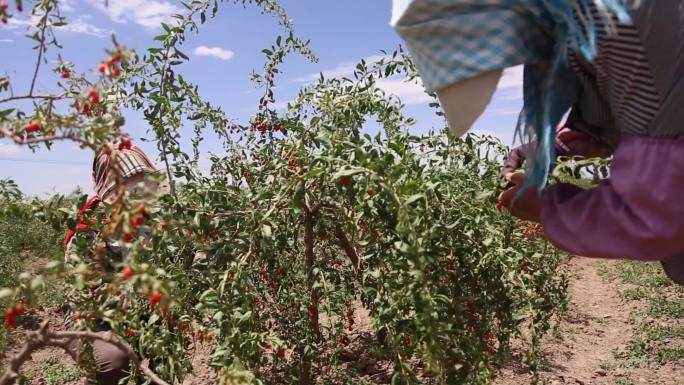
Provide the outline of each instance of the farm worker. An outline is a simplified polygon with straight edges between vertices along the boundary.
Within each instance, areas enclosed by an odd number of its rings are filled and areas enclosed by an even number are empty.
[[[100,152],[93,162],[93,181],[96,194],[90,198],[79,212],[79,223],[74,230],[68,230],[64,240],[65,250],[65,259],[67,263],[74,261],[77,257],[75,251],[74,241],[77,233],[87,236],[92,241],[96,239],[96,234],[89,230],[88,221],[85,217],[86,211],[95,209],[101,205],[105,208],[115,201],[117,190],[114,175],[114,168],[118,170],[126,187],[127,194],[137,194],[141,181],[148,189],[157,189],[157,185],[145,178],[148,174],[157,172],[156,168],[152,162],[140,148],[130,145],[129,141],[124,140],[121,144]],[[129,375],[129,358],[126,352],[111,344],[100,340],[94,340],[92,346],[97,368],[96,378],[90,380],[89,384],[114,385]],[[122,262],[125,251],[116,242],[107,244],[108,255],[114,262]],[[72,340],[69,344],[68,352],[77,362],[81,351],[80,341]],[[102,322],[96,322],[96,330],[104,331],[110,328]],[[74,313],[67,315],[67,324],[70,328],[73,324]],[[161,186],[162,191],[167,187]]]
[[[559,248],[573,254],[591,257],[624,258],[645,261],[662,261],[666,273],[675,281],[684,284],[684,174],[684,83],[684,49],[680,36],[684,8],[681,0],[666,1],[644,0],[394,0],[392,24],[406,42],[427,90],[436,92],[452,132],[457,135],[465,133],[482,113],[489,102],[506,67],[524,64],[524,106],[517,128],[533,146],[528,173],[511,174],[508,179],[515,186],[501,194],[502,203],[514,216],[543,224],[546,237]],[[615,149],[609,179],[589,191],[567,184],[546,185],[554,153],[555,127],[570,108],[569,127],[597,138]]]

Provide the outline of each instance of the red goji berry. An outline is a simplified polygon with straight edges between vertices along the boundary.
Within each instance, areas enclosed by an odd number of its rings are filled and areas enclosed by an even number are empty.
[[[13,308],[7,308],[5,312],[6,322],[6,326],[8,329],[12,329],[16,326],[15,319],[15,309]]]
[[[278,347],[275,354],[277,357],[282,358],[285,356],[285,349],[281,347]]]
[[[154,306],[162,300],[162,295],[160,292],[156,292],[151,296],[150,301],[150,306]]]
[[[27,132],[34,132],[40,130],[41,127],[39,123],[34,121],[24,127],[24,130]]]
[[[91,88],[88,95],[92,104],[98,104],[100,100],[99,97],[98,91],[94,88]]]

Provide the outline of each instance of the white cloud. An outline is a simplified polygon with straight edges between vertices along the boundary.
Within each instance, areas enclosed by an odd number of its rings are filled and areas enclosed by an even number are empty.
[[[434,99],[425,92],[422,82],[407,82],[403,79],[391,79],[381,79],[377,80],[377,86],[386,92],[399,98],[404,104],[409,105],[428,103]]]
[[[319,79],[321,73],[323,74],[325,78],[332,78],[343,77],[352,75],[358,62],[358,61],[351,62],[351,61],[341,63],[334,68],[321,71],[316,73],[312,73],[302,77],[295,79],[298,82],[304,82],[306,83],[313,82]],[[366,62],[374,62],[380,60],[385,56],[379,55],[374,55],[365,58]]]
[[[12,39],[0,39],[0,43],[11,43],[15,41]]]
[[[106,31],[94,25],[89,22],[92,16],[85,14],[67,20],[67,24],[60,27],[56,27],[58,30],[95,36],[102,37],[112,33],[112,31]],[[38,23],[39,18],[35,16],[32,16],[28,18],[18,18],[16,17],[9,20],[8,29],[16,29],[22,26],[28,27],[30,29],[34,29],[34,26]],[[10,43],[12,40],[7,39]],[[6,39],[0,40],[0,41],[1,42]]]
[[[198,56],[208,56],[217,58],[223,60],[229,60],[234,57],[234,52],[223,48],[217,47],[200,46],[194,49],[194,54]]]
[[[148,29],[154,29],[159,28],[161,22],[168,22],[174,14],[182,13],[182,9],[173,3],[162,0],[140,0],[110,1],[107,6],[102,0],[88,0],[92,5],[108,15],[114,22],[121,23],[133,22]]]
[[[492,115],[496,116],[509,115],[518,115],[520,112],[520,108],[512,107],[496,107],[494,108],[487,108],[483,114],[484,115]]]
[[[13,144],[10,144],[0,143],[0,156],[13,156],[19,154],[21,151],[21,147],[17,145]]]
[[[498,89],[509,88],[513,88],[522,87],[523,83],[523,65],[518,66],[506,68],[498,85]]]
[[[111,31],[106,31],[88,22],[92,17],[89,15],[82,15],[68,21],[68,24],[63,27],[60,27],[60,29],[71,32],[77,33],[81,33],[96,36],[102,37],[107,35],[111,33]]]
[[[75,0],[60,0],[59,3],[59,7],[61,11],[66,12],[74,12],[76,7],[75,6]]]

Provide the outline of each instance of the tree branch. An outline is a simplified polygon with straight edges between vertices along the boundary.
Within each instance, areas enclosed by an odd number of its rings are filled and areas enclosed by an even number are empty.
[[[42,60],[43,52],[45,49],[45,32],[48,28],[49,14],[50,8],[47,8],[45,14],[42,19],[43,23],[41,30],[40,44],[38,49],[39,51],[38,57],[35,68],[30,88],[29,95],[32,95],[34,90],[35,84],[39,70]]]
[[[17,100],[34,99],[57,100],[67,99],[67,94],[55,95],[34,95],[28,94],[30,95],[14,96],[3,99],[0,99],[0,103],[3,103]]]
[[[147,378],[160,385],[170,385],[160,378],[151,370],[140,362],[137,355],[126,341],[120,337],[110,332],[74,331],[60,331],[54,332],[49,329],[47,321],[44,321],[38,330],[26,332],[27,341],[23,348],[9,360],[9,363],[0,380],[0,385],[9,385],[14,384],[19,375],[19,371],[22,365],[31,358],[32,353],[47,346],[54,346],[67,350],[68,341],[77,338],[83,338],[91,340],[101,340],[116,346],[127,353],[134,366],[138,367]]]
[[[356,250],[351,243],[339,223],[335,228],[336,236],[338,240],[340,247],[342,247],[353,266],[354,270],[358,270],[360,267],[358,254]]]
[[[0,136],[2,136],[10,138],[17,144],[23,145],[30,144],[49,142],[60,140],[68,140],[76,142],[88,147],[96,151],[95,145],[85,140],[75,136],[66,135],[54,136],[45,136],[25,139],[16,137],[17,132],[13,132],[13,131],[6,128],[0,127]]]

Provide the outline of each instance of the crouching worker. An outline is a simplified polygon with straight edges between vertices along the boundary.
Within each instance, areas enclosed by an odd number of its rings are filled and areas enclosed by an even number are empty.
[[[73,230],[68,230],[64,241],[65,251],[65,260],[67,264],[82,261],[83,257],[79,256],[76,243],[78,238],[85,238],[86,242],[91,245],[98,242],[102,242],[94,231],[89,230],[88,221],[93,220],[86,217],[87,212],[100,208],[106,212],[108,207],[114,203],[119,191],[114,173],[119,173],[120,180],[124,185],[126,193],[123,199],[130,199],[150,191],[166,191],[167,187],[151,181],[147,176],[158,172],[155,166],[141,149],[131,145],[129,139],[123,142],[100,152],[93,161],[93,179],[95,195],[89,199],[79,213],[79,222]],[[112,344],[99,340],[93,340],[91,344],[96,369],[95,378],[88,378],[88,384],[114,385],[130,375],[129,360],[127,353]],[[116,242],[107,242],[105,246],[109,263],[102,267],[109,272],[114,272],[114,266],[124,260],[126,249]],[[75,339],[70,342],[68,352],[77,362],[81,362],[82,346],[81,340]],[[87,315],[82,315],[74,309],[66,316],[66,323],[69,328],[75,328],[78,320]],[[111,329],[105,322],[95,319],[94,331],[105,331]]]

